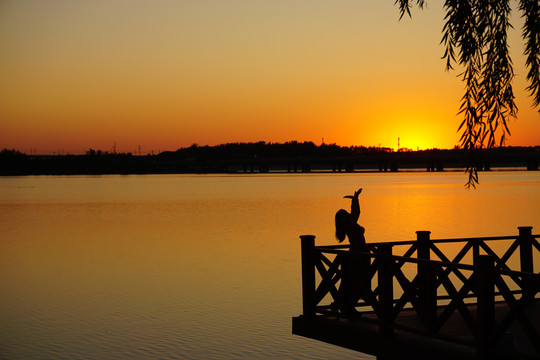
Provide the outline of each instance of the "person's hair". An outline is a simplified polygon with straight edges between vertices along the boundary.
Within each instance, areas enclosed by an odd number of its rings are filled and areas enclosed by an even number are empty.
[[[335,235],[337,239],[340,243],[344,240],[346,235],[345,232],[345,225],[349,222],[351,221],[351,215],[346,210],[342,209],[341,209],[339,210],[338,210],[335,216]]]

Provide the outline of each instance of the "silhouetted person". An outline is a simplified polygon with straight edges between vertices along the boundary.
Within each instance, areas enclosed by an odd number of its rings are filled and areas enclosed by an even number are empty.
[[[362,278],[368,273],[370,265],[370,257],[360,254],[356,254],[353,252],[368,252],[368,250],[364,236],[365,229],[357,223],[360,213],[360,209],[358,197],[362,190],[361,188],[352,195],[343,197],[351,199],[351,212],[341,209],[335,214],[336,238],[341,244],[347,236],[350,243],[350,253],[345,256],[342,267],[342,278],[339,290],[342,298],[341,310],[344,314],[348,314],[356,312],[355,306],[359,297],[366,294],[365,293],[370,288],[369,284],[363,291],[361,285]]]

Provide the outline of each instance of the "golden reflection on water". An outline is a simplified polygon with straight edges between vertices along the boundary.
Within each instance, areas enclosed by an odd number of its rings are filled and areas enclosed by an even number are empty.
[[[487,173],[477,191],[463,190],[464,175],[451,173],[352,174],[220,176],[151,176],[41,177],[0,178],[0,290],[3,295],[0,301],[0,357],[17,358],[43,356],[73,358],[217,358],[327,358],[328,350],[343,358],[358,357],[356,353],[290,335],[290,318],[301,313],[299,234],[315,234],[318,244],[336,244],[333,234],[333,215],[337,209],[350,206],[342,196],[362,186],[360,223],[365,227],[367,242],[413,240],[417,230],[432,230],[432,238],[451,238],[518,234],[516,226],[529,225],[540,231],[540,176],[536,173]],[[457,253],[458,248],[447,248],[447,254]]]

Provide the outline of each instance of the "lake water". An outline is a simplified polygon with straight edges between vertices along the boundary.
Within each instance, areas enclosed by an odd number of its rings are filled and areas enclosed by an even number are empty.
[[[448,238],[513,235],[519,226],[534,226],[533,233],[540,233],[540,172],[500,172],[480,173],[481,184],[476,191],[463,188],[467,177],[462,173],[413,173],[192,175],[1,177],[0,186],[0,359],[366,359],[372,357],[291,334],[291,317],[301,314],[300,234],[315,234],[318,244],[336,244],[333,234],[333,215],[338,208],[349,208],[349,201],[341,197],[362,186],[360,223],[365,227],[367,242],[413,240],[417,230],[430,230],[432,238]]]

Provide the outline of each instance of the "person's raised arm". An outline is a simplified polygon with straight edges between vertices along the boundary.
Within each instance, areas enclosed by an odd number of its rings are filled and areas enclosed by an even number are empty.
[[[350,198],[351,200],[351,216],[353,221],[355,222],[359,219],[360,213],[360,209],[358,197],[362,190],[362,188],[361,188],[357,191],[355,191],[354,195],[345,196],[345,198]]]

